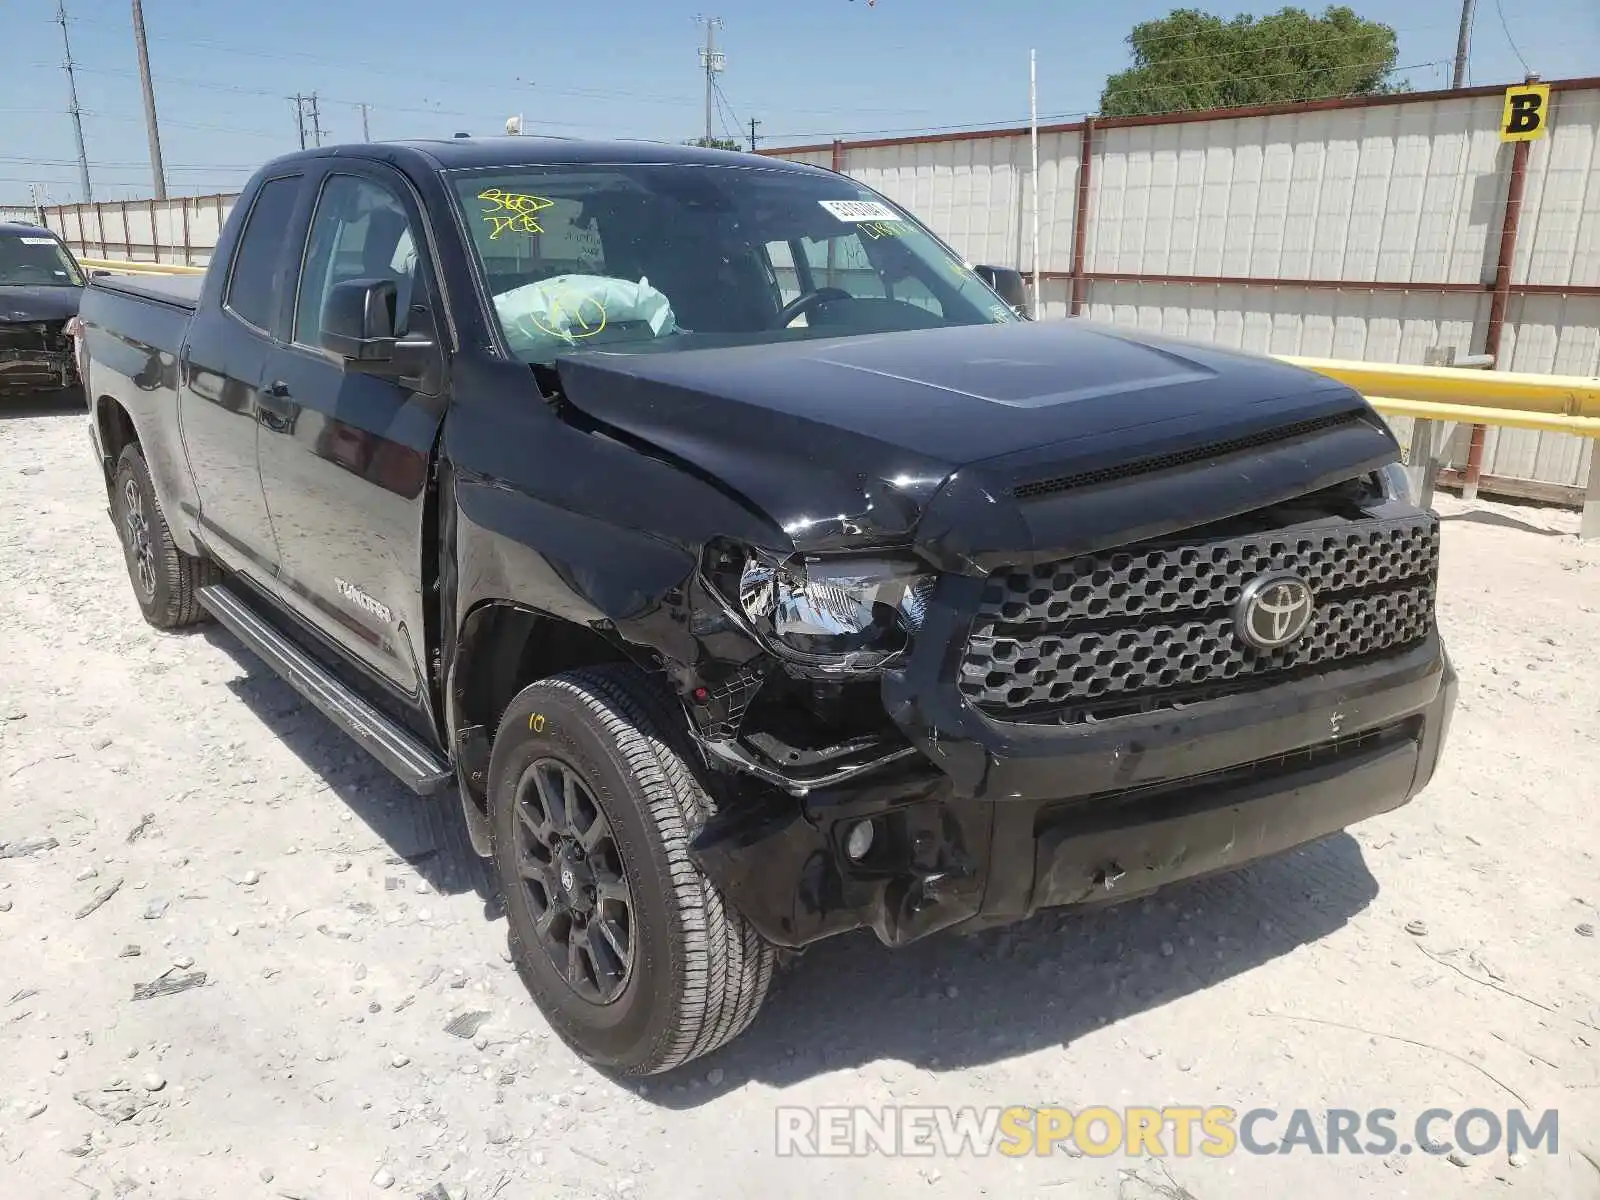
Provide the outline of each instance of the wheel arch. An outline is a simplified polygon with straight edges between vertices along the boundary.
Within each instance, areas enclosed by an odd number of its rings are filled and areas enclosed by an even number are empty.
[[[495,732],[506,709],[524,687],[538,680],[581,667],[623,663],[650,669],[630,646],[614,635],[550,614],[511,599],[485,599],[478,603],[461,619],[448,669],[446,707],[448,733],[460,780],[463,802],[476,850],[488,855],[487,780],[489,754]]]
[[[94,418],[99,439],[102,472],[109,487],[115,471],[117,462],[124,448],[130,444],[140,444],[140,439],[131,415],[121,403],[109,395],[101,395],[94,402]]]

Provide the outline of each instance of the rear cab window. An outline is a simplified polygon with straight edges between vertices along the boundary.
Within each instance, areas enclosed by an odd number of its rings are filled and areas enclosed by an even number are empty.
[[[252,205],[235,252],[223,306],[243,321],[263,332],[272,330],[276,294],[275,281],[298,198],[302,177],[297,175],[272,179],[263,184]]]

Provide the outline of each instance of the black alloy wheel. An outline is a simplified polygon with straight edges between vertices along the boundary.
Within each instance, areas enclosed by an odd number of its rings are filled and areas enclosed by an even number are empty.
[[[568,765],[554,758],[540,758],[531,763],[518,782],[516,805],[520,829],[518,852],[519,873],[536,917],[535,928],[542,948],[576,993],[592,1003],[612,1003],[626,985],[633,965],[633,901],[610,823],[588,787]]]

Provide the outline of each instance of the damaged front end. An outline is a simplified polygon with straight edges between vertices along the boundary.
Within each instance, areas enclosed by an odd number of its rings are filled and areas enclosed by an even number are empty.
[[[768,941],[790,948],[863,926],[895,946],[950,927],[971,930],[1022,919],[1041,908],[1112,901],[1276,853],[1407,802],[1433,775],[1456,687],[1433,622],[1437,522],[1381,485],[1398,448],[1380,420],[1354,392],[1273,363],[1062,324],[986,332],[954,329],[695,354],[587,355],[559,362],[564,422],[629,469],[636,486],[608,497],[603,539],[591,527],[569,545],[630,563],[626,595],[586,605],[635,662],[670,677],[707,764],[716,814],[696,832],[691,851],[710,880]],[[1247,597],[1293,574],[1310,612],[1297,645],[1262,648],[1240,633]]]
[[[14,394],[63,389],[73,386],[78,378],[72,340],[67,331],[67,320],[0,322],[0,394]]]
[[[866,924],[887,944],[901,944],[975,915],[981,898],[979,866],[987,855],[988,818],[978,803],[953,804],[952,785],[911,743],[883,708],[882,671],[903,660],[922,625],[937,576],[910,554],[827,556],[777,553],[720,542],[709,548],[686,607],[703,646],[709,637],[723,656],[741,646],[750,656],[702,663],[681,684],[697,741],[711,761],[737,777],[737,795],[698,834],[693,847],[702,868],[769,941],[792,948]]]

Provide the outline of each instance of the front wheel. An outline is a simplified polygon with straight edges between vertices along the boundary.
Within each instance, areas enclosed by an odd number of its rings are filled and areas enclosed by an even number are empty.
[[[741,1033],[755,1017],[770,982],[776,953],[696,869],[687,852],[692,830],[712,812],[712,803],[672,732],[662,690],[633,668],[607,666],[562,673],[525,687],[506,711],[494,741],[489,780],[494,863],[505,900],[511,952],[520,976],[552,1027],[587,1060],[624,1075],[659,1074],[712,1051]]]

